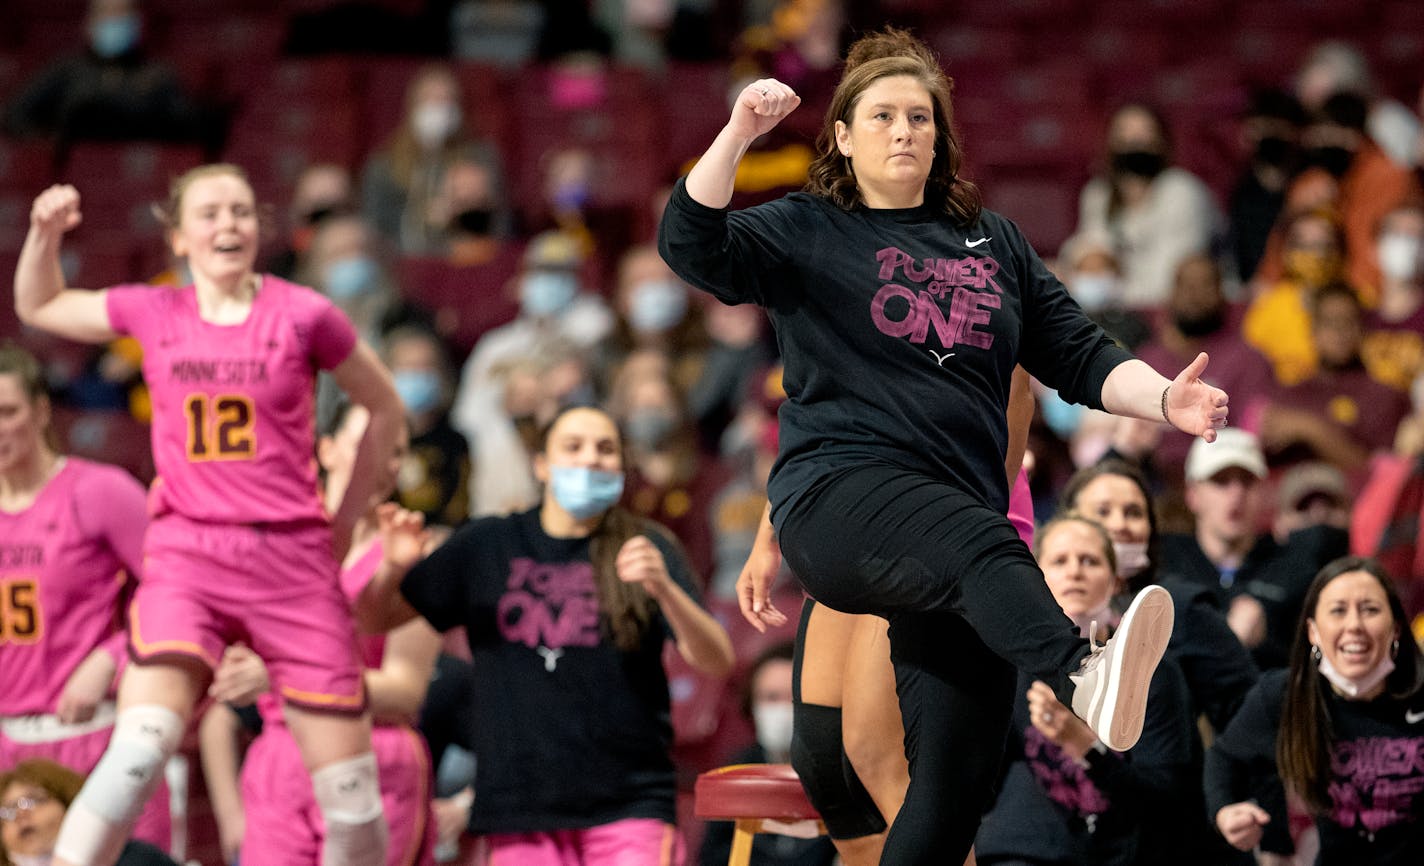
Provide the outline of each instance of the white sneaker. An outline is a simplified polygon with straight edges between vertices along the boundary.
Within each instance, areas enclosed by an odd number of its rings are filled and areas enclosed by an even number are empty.
[[[1169,641],[1174,621],[1174,609],[1170,594],[1159,586],[1148,586],[1137,595],[1123,616],[1115,635],[1103,645],[1094,647],[1078,672],[1069,676],[1076,688],[1072,697],[1072,710],[1083,719],[1107,747],[1116,751],[1125,751],[1136,744],[1144,725],[1146,702],[1152,677]]]

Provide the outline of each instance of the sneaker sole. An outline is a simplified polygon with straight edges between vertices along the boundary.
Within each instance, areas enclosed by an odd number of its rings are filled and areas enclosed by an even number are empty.
[[[1117,643],[1108,675],[1107,688],[1103,690],[1099,706],[1091,714],[1099,721],[1091,727],[1101,735],[1105,733],[1104,744],[1115,751],[1126,751],[1137,743],[1144,725],[1147,698],[1152,678],[1169,642],[1174,620],[1174,610],[1170,594],[1160,587],[1152,586],[1139,593],[1123,616],[1114,638]]]

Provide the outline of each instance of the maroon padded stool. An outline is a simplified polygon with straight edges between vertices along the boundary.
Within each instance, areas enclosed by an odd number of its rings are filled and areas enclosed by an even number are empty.
[[[807,798],[798,776],[789,764],[742,764],[722,767],[699,774],[695,784],[694,807],[696,817],[711,820],[729,820],[736,823],[728,866],[749,866],[754,834],[775,831],[774,823],[788,824],[814,820],[819,834],[826,833],[818,813]]]

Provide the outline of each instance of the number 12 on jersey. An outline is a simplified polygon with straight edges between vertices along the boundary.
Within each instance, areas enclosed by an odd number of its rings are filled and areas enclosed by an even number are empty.
[[[190,394],[184,401],[187,420],[187,451],[190,462],[217,460],[244,460],[253,458],[256,448],[255,413],[251,399],[243,395]]]

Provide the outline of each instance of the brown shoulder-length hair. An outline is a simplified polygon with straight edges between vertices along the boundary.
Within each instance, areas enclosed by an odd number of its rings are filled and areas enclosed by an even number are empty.
[[[1057,508],[1061,511],[1070,511],[1082,514],[1084,510],[1076,501],[1087,486],[1099,478],[1106,476],[1121,477],[1133,483],[1139,490],[1144,498],[1149,528],[1147,551],[1149,562],[1146,568],[1128,581],[1127,586],[1134,594],[1148,585],[1156,582],[1159,548],[1158,525],[1154,502],[1147,480],[1140,469],[1120,458],[1107,457],[1094,464],[1080,468],[1069,478],[1060,495]]]
[[[925,203],[949,216],[958,225],[968,227],[979,219],[983,201],[976,185],[958,176],[964,160],[953,125],[951,94],[953,85],[926,44],[904,30],[891,27],[857,40],[848,51],[845,69],[832,99],[816,141],[817,156],[810,167],[805,192],[826,198],[845,211],[864,205],[849,159],[840,153],[836,139],[836,121],[851,125],[855,109],[866,89],[881,78],[906,75],[919,81],[931,95],[935,132],[934,157],[925,188]]]
[[[656,603],[640,584],[625,582],[617,575],[616,558],[623,545],[635,536],[644,535],[651,540],[660,539],[678,555],[682,555],[681,546],[673,535],[661,525],[636,515],[620,505],[614,505],[604,515],[590,537],[590,555],[602,613],[602,629],[619,650],[633,651],[639,648],[657,610]],[[539,439],[541,451],[547,458],[550,434],[563,416],[574,410],[590,410],[605,415],[616,425],[616,421],[600,406],[575,403],[561,408],[544,426]],[[617,443],[622,452],[624,439],[620,429]],[[625,451],[623,461],[626,468],[627,460]]]
[[[1292,647],[1277,742],[1276,756],[1281,780],[1316,813],[1327,811],[1330,802],[1328,790],[1331,756],[1334,735],[1329,709],[1329,685],[1324,683],[1313,655],[1306,624],[1315,614],[1323,589],[1336,578],[1349,572],[1365,572],[1378,581],[1384,591],[1398,631],[1399,649],[1395,657],[1395,670],[1385,679],[1387,693],[1394,698],[1408,698],[1424,687],[1424,655],[1410,633],[1408,619],[1392,578],[1377,560],[1360,557],[1343,557],[1330,562],[1317,573],[1304,596],[1301,616]]]

